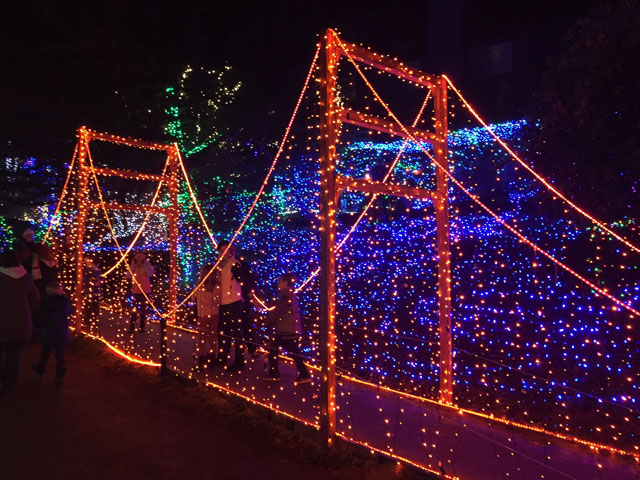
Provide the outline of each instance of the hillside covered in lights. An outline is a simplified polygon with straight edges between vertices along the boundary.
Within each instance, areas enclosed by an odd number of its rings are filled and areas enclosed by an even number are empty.
[[[629,316],[544,258],[537,255],[455,187],[450,185],[453,291],[454,397],[458,406],[625,449],[637,449],[640,356],[637,333]],[[356,221],[370,199],[363,194],[347,193],[339,197],[339,241],[349,234],[338,254],[337,366],[340,372],[422,397],[438,398],[438,331],[436,227],[431,202],[379,196],[360,223]],[[626,250],[562,207],[525,171],[518,167],[483,128],[457,130],[448,135],[452,175],[521,233],[581,275],[617,290],[613,293],[636,307],[640,299],[639,271]],[[300,297],[305,329],[303,347],[311,362],[318,362],[319,290],[314,272],[319,264],[317,155],[313,152],[291,156],[276,169],[272,185],[236,241],[241,252],[253,265],[259,292],[263,298],[274,298],[277,276],[286,271],[294,272],[303,286]],[[361,141],[354,137],[340,146],[339,171],[346,176],[379,180],[397,155],[402,154],[390,182],[433,189],[434,170],[417,145],[400,141]],[[212,263],[216,255],[198,219],[186,187],[182,184],[179,249],[178,253],[182,293],[190,291],[205,263]],[[243,217],[256,192],[238,190],[236,184],[218,178],[209,180],[215,195],[200,200],[218,241],[230,235],[236,224],[227,219]],[[166,223],[161,216],[151,215],[135,248],[146,252],[157,269],[153,298],[160,306],[166,298],[168,273]],[[91,220],[84,252],[109,266],[117,257],[109,231],[98,216]],[[528,153],[528,136],[533,126],[522,120],[491,126],[499,137],[524,154]],[[125,265],[120,265],[104,284],[105,307],[121,309],[126,297]],[[113,214],[114,232],[126,246],[145,216],[137,211]],[[630,237],[638,233],[637,219],[622,218],[615,227]],[[179,311],[179,322],[188,327],[194,323],[190,304]],[[127,202],[141,195],[126,190],[118,194]],[[261,339],[269,332],[262,326]]]

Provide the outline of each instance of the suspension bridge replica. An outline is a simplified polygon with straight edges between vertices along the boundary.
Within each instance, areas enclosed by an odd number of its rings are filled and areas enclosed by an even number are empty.
[[[540,479],[640,478],[640,393],[638,232],[633,220],[609,226],[575,204],[518,155],[514,146],[532,126],[521,121],[488,126],[446,76],[430,75],[340,38],[329,29],[319,44],[290,121],[272,163],[257,193],[223,193],[235,205],[234,228],[220,228],[212,202],[199,202],[177,144],[154,143],[80,128],[75,153],[45,239],[53,245],[62,266],[61,277],[74,299],[76,331],[100,340],[126,359],[184,375],[317,430],[328,449],[340,439],[444,478],[479,479],[513,478]],[[221,237],[235,245],[251,260],[256,278],[254,342],[265,346],[268,332],[260,318],[275,294],[276,279],[285,271],[295,272],[304,325],[302,350],[314,377],[311,384],[294,387],[294,362],[285,362],[279,384],[263,383],[264,360],[249,360],[244,371],[232,372],[223,367],[198,371],[193,360],[197,333],[192,313],[194,293],[218,265],[217,245]],[[153,320],[146,333],[129,334],[130,261],[134,252],[143,251],[156,269],[152,294],[145,295]],[[112,165],[125,149],[130,155],[145,155],[145,171],[127,170],[125,161]],[[294,144],[291,132],[305,107],[307,138]],[[450,126],[464,117],[478,126],[449,131]],[[205,264],[214,264],[201,279],[199,273]]]

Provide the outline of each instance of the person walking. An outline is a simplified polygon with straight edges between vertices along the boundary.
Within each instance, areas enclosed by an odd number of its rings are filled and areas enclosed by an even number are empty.
[[[40,302],[40,296],[33,280],[19,260],[15,252],[11,250],[5,250],[0,255],[0,304],[4,310],[0,316],[0,392],[3,396],[10,395],[14,390],[18,380],[20,355],[23,344],[31,339],[32,321],[33,314]]]

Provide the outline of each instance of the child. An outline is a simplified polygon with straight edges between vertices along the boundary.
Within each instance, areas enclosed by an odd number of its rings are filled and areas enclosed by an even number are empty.
[[[147,302],[145,295],[149,296],[151,292],[151,287],[149,278],[154,275],[154,269],[143,253],[137,253],[134,257],[130,268],[130,272],[127,272],[127,277],[131,278],[131,271],[136,280],[132,280],[132,294],[135,309],[130,320],[130,328],[129,333],[134,333],[136,314],[140,317],[140,332],[144,332],[147,312]]]
[[[46,288],[47,296],[42,300],[40,314],[40,323],[42,326],[42,344],[41,351],[38,363],[32,365],[33,370],[41,377],[44,372],[48,358],[52,350],[55,350],[56,362],[55,373],[55,383],[60,385],[66,372],[65,363],[65,348],[69,340],[69,318],[72,312],[71,302],[63,294],[62,288],[59,282],[53,281],[48,284]]]
[[[301,321],[297,297],[293,290],[295,279],[292,274],[287,273],[280,276],[278,283],[279,295],[275,308],[267,313],[267,323],[275,328],[275,340],[269,351],[269,374],[263,379],[274,381],[280,381],[280,373],[278,367],[278,360],[279,348],[282,347],[294,356],[294,360],[298,371],[298,376],[293,385],[298,385],[311,382],[311,378],[301,355],[298,344],[301,331]]]
[[[219,320],[220,292],[220,284],[219,271],[217,270],[211,274],[200,288],[196,292],[197,323],[198,333],[196,352],[198,365],[196,370],[200,371],[208,362],[211,367],[216,359],[215,351],[217,353],[218,345],[217,332]],[[199,283],[214,265],[209,264],[204,266],[199,281]],[[210,347],[207,349],[207,342]]]

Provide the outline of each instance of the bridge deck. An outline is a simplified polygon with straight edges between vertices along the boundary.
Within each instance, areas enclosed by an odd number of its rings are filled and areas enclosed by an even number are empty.
[[[631,459],[599,454],[585,447],[538,433],[522,430],[468,415],[462,415],[453,410],[403,397],[345,379],[340,377],[337,388],[338,408],[337,416],[337,432],[379,451],[389,452],[433,471],[444,470],[447,474],[465,479],[493,480],[501,478],[532,479],[640,479],[640,471]],[[297,374],[291,362],[281,361],[282,380],[278,383],[263,381],[265,358],[249,359],[243,372],[230,373],[220,366],[201,373],[195,372],[192,356],[196,345],[193,334],[180,329],[168,328],[169,367],[178,372],[231,391],[313,425],[319,425],[319,381],[316,373],[312,383],[295,387],[292,383]],[[128,321],[119,314],[103,312],[100,322],[89,327],[89,331],[130,355],[146,360],[159,361],[159,325],[151,324],[145,333],[128,334]]]

